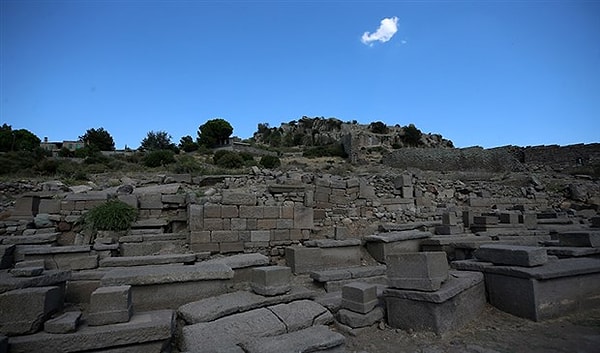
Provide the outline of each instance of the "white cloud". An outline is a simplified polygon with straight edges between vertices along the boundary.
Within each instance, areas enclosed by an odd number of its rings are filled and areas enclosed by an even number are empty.
[[[394,35],[397,31],[397,27],[398,17],[392,17],[390,18],[384,18],[381,23],[378,29],[373,33],[366,32],[362,35],[361,42],[367,45],[372,45],[373,42],[378,41],[383,43],[389,41]]]

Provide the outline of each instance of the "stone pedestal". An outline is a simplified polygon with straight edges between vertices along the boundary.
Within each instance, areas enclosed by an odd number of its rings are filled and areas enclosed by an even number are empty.
[[[273,296],[286,293],[291,289],[290,279],[291,277],[291,270],[289,267],[281,266],[268,266],[266,267],[254,268],[252,272],[252,281],[251,286],[253,291],[258,294],[266,296]]]
[[[89,326],[96,326],[119,323],[128,322],[133,314],[133,307],[131,297],[131,285],[120,286],[102,287],[97,289],[92,293],[90,303],[90,312],[87,319]]]
[[[388,323],[391,327],[416,331],[430,331],[440,334],[459,329],[466,324],[477,317],[482,311],[486,302],[483,275],[477,272],[453,271],[446,282],[436,292],[427,292],[410,290],[386,289],[383,294],[387,310]]]
[[[388,262],[387,273],[390,283],[390,287],[401,289],[412,289],[426,291],[435,291],[439,289],[444,281],[448,278],[448,265],[445,252],[420,252],[418,253],[407,253],[389,256],[387,257]]]

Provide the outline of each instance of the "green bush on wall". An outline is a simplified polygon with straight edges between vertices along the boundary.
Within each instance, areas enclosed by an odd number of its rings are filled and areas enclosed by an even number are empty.
[[[110,200],[103,204],[94,207],[83,216],[83,223],[86,228],[92,230],[119,231],[128,230],[137,217],[137,210],[133,207],[119,200]]]

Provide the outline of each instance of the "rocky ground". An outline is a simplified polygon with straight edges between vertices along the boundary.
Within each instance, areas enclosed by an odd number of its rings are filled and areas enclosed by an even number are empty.
[[[507,353],[511,352],[546,353],[595,353],[600,352],[600,308],[592,311],[542,322],[535,322],[517,317],[500,311],[488,305],[479,319],[458,331],[448,334],[443,337],[427,333],[412,333],[381,326],[370,327],[357,332],[355,336],[349,335],[346,345],[348,350],[359,352],[363,350],[369,353],[402,353],[406,352],[431,353]]]

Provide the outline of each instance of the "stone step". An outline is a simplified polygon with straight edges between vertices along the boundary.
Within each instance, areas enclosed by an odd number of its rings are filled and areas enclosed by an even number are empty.
[[[295,352],[299,353],[329,351],[335,347],[340,347],[344,345],[345,341],[345,337],[341,334],[330,330],[327,326],[321,325],[317,325],[294,332],[271,337],[262,338],[249,343],[241,344],[245,352],[250,353],[268,353]]]
[[[372,277],[376,276],[385,275],[387,269],[386,265],[378,265],[374,266],[369,266],[353,267],[338,269],[318,271],[314,271],[310,273],[310,277],[314,280],[318,282],[325,282],[342,280],[351,279],[361,279],[367,277]]]
[[[46,233],[29,235],[13,236],[0,236],[0,244],[7,245],[16,244],[14,245],[45,244],[55,244],[60,233],[52,232],[54,233]]]
[[[164,255],[138,256],[108,257],[100,260],[99,265],[101,267],[126,267],[133,266],[156,265],[178,263],[183,264],[196,262],[196,254],[165,254]]]
[[[301,300],[285,304],[281,304],[253,310],[224,317],[208,323],[199,323],[183,327],[181,336],[180,351],[194,351],[201,347],[205,351],[224,351],[226,347],[233,352],[238,344],[251,341],[261,337],[274,336],[297,331],[316,325],[323,325],[333,322],[333,316],[328,310],[316,302],[308,300]]]
[[[238,291],[204,299],[183,305],[178,310],[179,317],[183,318],[187,324],[193,324],[203,322],[209,322],[230,315],[277,304],[286,303],[298,300],[314,298],[315,292],[309,290],[303,287],[292,287],[291,291],[283,295],[267,297],[247,291]]]
[[[163,241],[148,241],[124,243],[120,243],[119,246],[120,254],[127,257],[138,256],[148,256],[162,253],[177,254],[187,253],[187,240],[165,240]]]
[[[129,322],[102,326],[82,326],[76,332],[61,334],[42,332],[30,335],[11,337],[9,343],[11,352],[84,352],[115,348],[122,349],[126,345],[133,351],[159,352],[168,346],[175,328],[174,312],[169,310],[143,312],[135,313]],[[135,349],[136,345],[140,345],[141,349]]]

